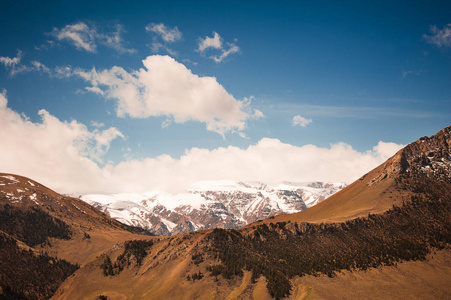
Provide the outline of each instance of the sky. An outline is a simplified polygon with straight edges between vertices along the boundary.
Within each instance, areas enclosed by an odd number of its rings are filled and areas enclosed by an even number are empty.
[[[403,146],[423,136],[431,136],[451,123],[451,3],[446,1],[304,1],[43,1],[0,0],[0,171],[28,176],[60,192],[68,194],[142,192],[153,190],[181,191],[199,180],[243,180],[273,182],[337,181],[350,183],[386,160]]]

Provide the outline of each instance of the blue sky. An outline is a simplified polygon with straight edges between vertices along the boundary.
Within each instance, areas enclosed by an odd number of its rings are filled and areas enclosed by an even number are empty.
[[[184,173],[187,166],[206,176],[194,176],[189,181],[223,178],[206,170],[207,157],[220,159],[211,153],[225,151],[224,160],[238,161],[251,152],[269,145],[281,156],[276,165],[295,166],[287,160],[292,155],[312,155],[305,148],[309,145],[331,157],[338,153],[335,159],[346,162],[339,169],[354,170],[342,174],[343,181],[349,181],[393,154],[399,147],[451,124],[451,4],[447,1],[346,1],[339,4],[333,1],[202,1],[45,1],[1,1],[0,6],[0,88],[10,117],[4,117],[2,138],[11,146],[3,149],[2,170],[36,177],[60,190],[74,192],[91,191],[95,189],[68,184],[81,177],[71,177],[68,169],[59,175],[43,174],[39,170],[81,159],[87,165],[78,169],[80,175],[95,169],[91,178],[105,183],[98,191],[117,191],[106,187],[117,184],[107,179],[140,181],[141,176],[156,176],[145,162],[154,161],[165,174]],[[258,159],[247,167],[258,171],[244,175],[238,164],[223,174],[227,179],[276,180],[276,174],[282,180],[340,180],[339,171],[332,178],[323,174],[331,172],[321,156],[315,162],[325,171],[309,176],[309,169],[281,169],[272,177],[258,176],[264,171],[255,167],[271,159],[258,151]],[[59,148],[48,158],[37,141],[17,142],[36,138],[42,134],[41,142]],[[183,158],[192,158],[195,149],[206,150],[204,162],[183,163]],[[135,186],[124,186],[121,190],[163,188],[161,184],[144,182]],[[36,160],[27,159],[30,155],[16,148],[27,148],[35,154]],[[138,174],[136,178],[121,174],[126,171]],[[350,168],[349,164],[361,164],[362,168]],[[351,161],[353,155],[367,159]],[[162,156],[173,160],[166,165]],[[338,151],[334,146],[340,145],[344,148]],[[269,163],[264,170],[271,173]],[[187,185],[181,178],[179,185]]]

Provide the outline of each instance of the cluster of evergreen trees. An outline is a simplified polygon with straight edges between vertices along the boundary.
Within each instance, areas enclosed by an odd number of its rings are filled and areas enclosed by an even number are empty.
[[[41,244],[46,243],[48,237],[52,237],[62,239],[70,239],[71,233],[69,226],[59,219],[52,216],[36,207],[32,207],[26,210],[23,210],[7,204],[5,204],[0,207],[0,229],[28,245],[32,247]]]
[[[141,265],[142,261],[150,252],[148,254],[148,250],[153,244],[153,240],[133,240],[125,242],[124,247],[124,252],[118,256],[114,264],[111,260],[109,256],[105,256],[103,264],[101,266],[104,276],[112,276],[119,273],[123,270],[125,266],[129,266],[134,258],[136,260],[136,264],[139,266]]]
[[[202,254],[200,253],[196,253],[192,255],[192,258],[191,258],[195,265],[198,265],[204,261],[204,258]]]
[[[415,177],[404,180],[404,184],[411,190],[415,185],[416,190],[421,192],[399,207],[395,206],[383,214],[354,219],[342,223],[326,224],[294,223],[274,223],[257,226],[252,233],[246,236],[235,230],[216,229],[210,234],[211,244],[210,254],[222,261],[222,268],[211,266],[211,272],[216,274],[220,272],[224,278],[230,278],[235,275],[241,275],[244,268],[252,272],[252,280],[256,280],[262,274],[268,279],[267,287],[272,297],[279,299],[288,295],[291,289],[290,278],[297,275],[302,276],[306,274],[315,275],[324,274],[333,277],[337,271],[344,270],[366,269],[383,265],[393,265],[400,261],[415,260],[423,260],[433,248],[440,249],[445,248],[451,241],[451,226],[449,219],[451,212],[451,186],[446,182],[437,183]]]
[[[0,295],[0,299],[48,299],[53,295],[64,280],[80,267],[64,260],[41,253],[39,254],[35,253],[31,250],[25,250],[19,247],[13,238],[0,234],[0,275],[0,284],[1,290]]]
[[[204,276],[202,272],[201,274],[201,271],[196,272],[198,273],[194,273],[190,275],[187,275],[187,279],[188,281],[193,280],[193,281],[202,279]]]

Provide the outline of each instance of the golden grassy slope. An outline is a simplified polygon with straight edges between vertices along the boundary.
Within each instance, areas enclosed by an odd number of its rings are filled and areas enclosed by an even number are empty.
[[[391,208],[395,204],[399,204],[410,195],[407,191],[399,190],[395,185],[395,181],[398,171],[397,167],[399,159],[399,153],[382,165],[376,168],[340,191],[318,204],[306,210],[297,213],[280,215],[273,218],[263,220],[246,226],[249,227],[265,223],[286,222],[309,222],[313,223],[328,222],[341,222],[358,217],[367,216],[369,212],[374,214],[381,213]]]
[[[394,299],[449,299],[451,292],[451,251],[447,250],[443,250],[428,256],[426,261],[413,261],[400,263],[396,266],[386,266],[382,268],[372,269],[365,271],[341,272],[337,277],[331,278],[324,276],[317,277],[309,276],[299,277],[293,280],[294,289],[292,294],[289,299]]]
[[[119,275],[104,277],[100,265],[104,258],[100,257],[82,268],[64,282],[52,299],[95,299],[100,295],[108,296],[108,299],[245,299],[271,299],[266,288],[266,280],[262,276],[255,284],[251,283],[249,272],[245,271],[244,276],[225,281],[220,275],[217,279],[208,275],[206,266],[215,262],[208,260],[197,266],[191,261],[191,255],[203,242],[204,232],[185,236],[177,236],[168,244],[171,239],[163,239],[152,247],[152,253],[146,257],[141,267],[135,266],[122,272]],[[293,286],[292,293],[288,299],[358,299],[363,297],[367,299],[445,299],[451,295],[450,281],[451,277],[451,251],[443,250],[428,256],[427,261],[404,262],[397,265],[363,271],[343,271],[333,278],[325,276],[306,276],[292,280]],[[206,276],[202,279],[194,282],[186,280],[186,275],[200,271]],[[108,252],[112,259],[122,252],[122,246]]]

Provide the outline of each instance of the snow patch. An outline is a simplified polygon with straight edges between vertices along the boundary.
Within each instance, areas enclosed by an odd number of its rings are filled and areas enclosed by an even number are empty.
[[[2,177],[8,179],[11,181],[13,181],[13,183],[17,183],[20,181],[18,180],[13,176],[9,175],[3,175],[1,176],[0,177]]]

